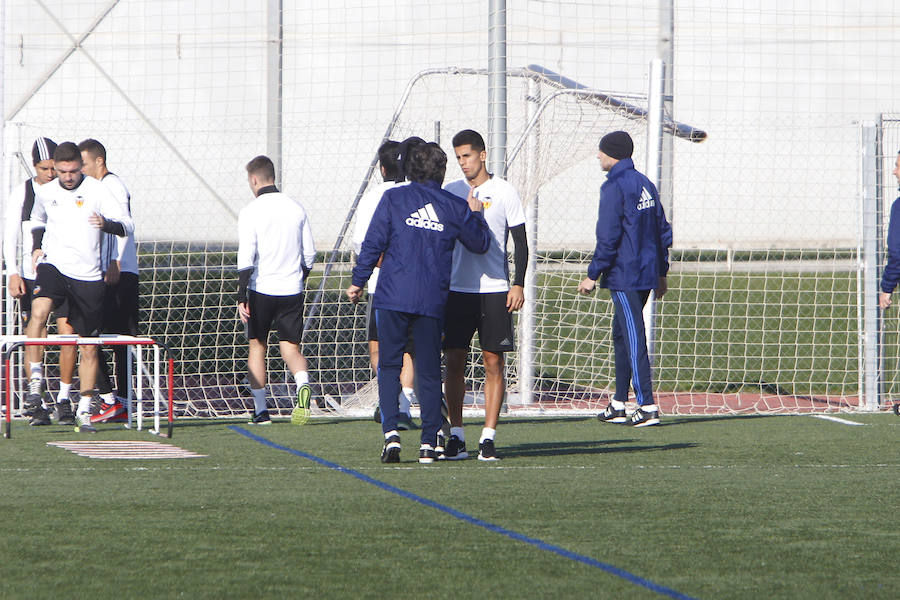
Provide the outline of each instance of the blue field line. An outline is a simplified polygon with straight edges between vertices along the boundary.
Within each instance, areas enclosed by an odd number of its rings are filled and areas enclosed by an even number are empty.
[[[634,584],[648,589],[668,597],[684,600],[695,600],[694,598],[658,584],[607,563],[585,556],[482,520],[439,503],[383,482],[356,471],[308,453],[278,444],[238,426],[229,426],[233,431],[267,446],[304,458],[336,471],[344,473],[389,492],[443,512],[463,521],[515,540],[529,544],[541,550],[547,551],[580,563],[600,569]]]

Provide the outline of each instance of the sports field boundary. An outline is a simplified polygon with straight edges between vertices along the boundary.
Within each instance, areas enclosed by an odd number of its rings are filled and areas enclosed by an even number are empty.
[[[277,450],[283,451],[314,462],[328,468],[351,476],[388,492],[442,512],[464,522],[533,546],[539,549],[607,572],[637,586],[645,588],[664,596],[681,600],[695,600],[694,598],[646,579],[615,566],[520,533],[480,519],[429,499],[386,483],[357,471],[308,453],[273,442],[242,427],[231,425],[229,429],[245,437]]]

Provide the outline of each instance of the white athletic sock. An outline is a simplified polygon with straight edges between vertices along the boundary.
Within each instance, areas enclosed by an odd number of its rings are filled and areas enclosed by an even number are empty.
[[[116,402],[116,398],[112,392],[100,394],[99,395],[102,401],[108,405],[112,405]]]
[[[30,368],[29,393],[34,394],[39,394],[41,390],[40,389],[43,377],[43,367],[42,362],[29,362]]]
[[[259,414],[267,410],[266,397],[266,392],[265,388],[255,389],[251,388],[251,392],[253,397],[255,414]]]
[[[294,375],[295,382],[298,388],[303,385],[309,383],[309,376],[308,371],[297,371]]]
[[[492,428],[484,427],[482,430],[481,436],[479,442],[480,443],[484,442],[487,439],[494,440],[496,432],[496,430]]]
[[[386,440],[390,438],[392,436],[399,436],[399,434],[397,430],[392,430],[383,434]]]
[[[457,436],[461,441],[465,441],[464,427],[450,427],[450,436]]]
[[[610,402],[611,407],[615,410],[621,410],[625,409],[625,404],[624,402],[613,399]]]
[[[68,401],[72,385],[71,381],[70,383],[60,382],[60,386],[59,391],[57,398],[58,401]]]
[[[410,400],[405,390],[411,388],[405,388],[400,394],[398,399],[399,401],[399,409],[400,413],[406,414],[410,414]]]
[[[89,395],[82,395],[79,399],[77,411],[76,411],[78,415],[86,415],[90,416],[91,412],[91,405],[92,397]]]
[[[639,407],[642,410],[646,412],[651,412],[659,410],[655,404],[649,404],[647,405],[643,405]]]

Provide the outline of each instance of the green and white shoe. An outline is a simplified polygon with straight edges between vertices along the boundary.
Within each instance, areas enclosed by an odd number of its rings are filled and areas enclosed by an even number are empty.
[[[97,429],[91,424],[91,417],[90,413],[80,413],[76,415],[75,420],[74,431],[78,433],[97,433]]]
[[[304,384],[298,387],[297,399],[297,403],[291,414],[291,423],[295,425],[303,425],[307,423],[310,417],[310,413],[311,389],[309,384]]]

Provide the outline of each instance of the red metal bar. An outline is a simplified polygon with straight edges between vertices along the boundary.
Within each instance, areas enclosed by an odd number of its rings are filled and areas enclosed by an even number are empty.
[[[4,437],[8,439],[11,437],[11,395],[12,397],[11,388],[11,360],[8,353],[5,361],[6,383],[5,387],[6,399],[5,432]]]

